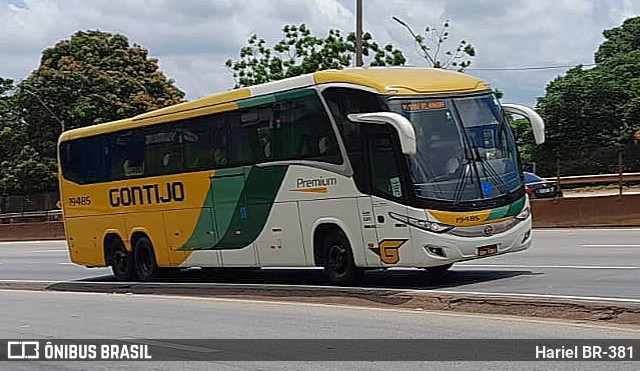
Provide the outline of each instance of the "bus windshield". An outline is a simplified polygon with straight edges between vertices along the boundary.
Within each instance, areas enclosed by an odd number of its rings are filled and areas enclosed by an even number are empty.
[[[417,152],[415,156],[408,158],[414,192],[418,197],[442,201],[460,202],[489,199],[507,195],[521,188],[523,184],[519,169],[516,147],[511,131],[502,114],[501,108],[494,96],[488,95],[449,99],[394,99],[389,101],[389,108],[405,116],[413,124],[416,134]]]

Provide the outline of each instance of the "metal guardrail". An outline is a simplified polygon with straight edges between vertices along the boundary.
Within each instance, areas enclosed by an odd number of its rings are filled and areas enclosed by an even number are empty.
[[[584,185],[602,183],[618,183],[619,181],[626,182],[636,181],[640,181],[640,173],[622,173],[622,180],[620,174],[610,174],[590,175],[568,176],[559,177],[560,185]],[[546,178],[548,180],[554,181],[559,178]]]
[[[62,220],[62,210],[49,210],[47,211],[21,212],[22,213],[10,213],[0,214],[0,223],[14,223],[19,222],[36,220],[41,221],[57,221]]]
[[[561,186],[572,185],[585,185],[603,183],[608,183],[629,182],[636,181],[640,182],[640,173],[623,173],[621,174],[607,174],[591,175],[569,176],[564,176],[559,178],[560,184]],[[57,221],[62,220],[62,210],[58,209],[56,210],[40,211],[13,213],[0,214],[0,223],[12,223],[35,220],[42,221]],[[554,182],[557,178],[545,178]]]

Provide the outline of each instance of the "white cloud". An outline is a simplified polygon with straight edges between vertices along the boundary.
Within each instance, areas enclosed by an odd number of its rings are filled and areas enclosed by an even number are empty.
[[[324,35],[330,27],[348,31],[354,28],[355,0],[248,0],[240,2],[233,0],[157,0],[145,3],[135,0],[0,0],[0,76],[22,79],[38,66],[41,51],[79,30],[96,29],[121,33],[134,42],[148,48],[152,56],[159,59],[162,70],[193,98],[228,89],[234,84],[231,74],[224,65],[225,59],[238,57],[238,52],[250,35],[256,33],[270,42],[279,40],[283,24],[305,23],[317,34]],[[416,30],[422,30],[426,24],[439,26],[444,19],[451,19],[451,41],[465,39],[473,43],[478,54],[471,66],[479,69],[487,68],[560,65],[592,62],[594,52],[602,41],[602,30],[618,26],[626,18],[640,14],[640,2],[633,0],[610,1],[606,0],[456,0],[366,0],[364,4],[364,26],[382,44],[391,43],[405,51],[411,65],[425,65],[406,31],[390,17],[395,15],[409,23]],[[565,70],[523,71],[517,72],[472,70],[468,72],[484,78],[491,84],[505,91],[507,100],[534,105],[535,97],[544,95],[545,84]]]

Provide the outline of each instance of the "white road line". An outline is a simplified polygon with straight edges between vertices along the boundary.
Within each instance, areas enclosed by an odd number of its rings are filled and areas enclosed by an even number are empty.
[[[623,247],[623,248],[627,247],[640,248],[640,245],[636,244],[582,244],[579,246],[584,247],[606,247],[604,248],[613,247]]]
[[[68,252],[68,249],[50,249],[46,250],[34,250],[31,252],[36,253],[43,253],[60,252]]]
[[[9,245],[30,244],[66,244],[66,241],[62,240],[42,240],[38,241],[6,241],[0,242],[0,246],[5,245]]]
[[[627,270],[640,269],[640,266],[583,266],[561,265],[524,265],[490,264],[469,264],[462,263],[453,266],[456,267],[466,267],[489,268],[530,268],[547,269],[551,268],[566,269],[618,269]]]
[[[58,281],[44,280],[35,280],[7,279],[0,279],[0,283],[39,283],[46,284],[55,283],[66,282],[63,280]]]
[[[120,340],[127,342],[132,342],[152,345],[165,348],[170,348],[179,350],[183,350],[200,353],[212,353],[221,352],[221,350],[217,349],[186,345],[173,343],[165,341],[157,341],[148,339],[126,338]]]

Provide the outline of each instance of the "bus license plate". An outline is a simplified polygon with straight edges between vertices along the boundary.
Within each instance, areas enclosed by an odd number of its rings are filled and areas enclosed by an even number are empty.
[[[498,245],[487,245],[489,246],[485,246],[479,247],[477,249],[477,256],[482,257],[482,256],[486,256],[496,254],[498,253]]]

